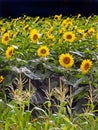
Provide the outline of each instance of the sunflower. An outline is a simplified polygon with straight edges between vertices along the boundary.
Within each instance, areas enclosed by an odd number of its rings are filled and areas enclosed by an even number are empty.
[[[68,22],[70,21],[69,17],[65,19],[64,19],[61,25],[63,27],[65,27]]]
[[[8,47],[5,54],[7,59],[11,58],[13,54],[14,50],[14,47],[10,46],[12,47]]]
[[[78,33],[77,38],[80,39],[87,37],[86,36],[85,30],[83,29],[78,29],[77,31]]]
[[[49,55],[49,48],[46,46],[41,46],[38,50],[38,56],[40,56],[45,57]]]
[[[2,83],[4,79],[4,77],[2,76],[0,76],[0,83]]]
[[[88,59],[84,59],[86,60],[83,60],[80,66],[80,68],[83,74],[84,72],[84,74],[88,73],[89,69],[90,70],[92,66],[92,61]]]
[[[77,19],[81,17],[81,16],[80,12],[77,16]]]
[[[36,29],[32,29],[34,30],[31,30],[30,34],[30,38],[32,42],[33,43],[37,43],[39,36],[38,31]]]
[[[54,28],[52,26],[47,33],[50,34],[53,32]]]
[[[9,37],[9,33],[5,33],[2,37],[2,43],[6,45],[8,44],[10,38]]]
[[[81,34],[82,34],[86,31],[83,29],[78,29],[77,32]]]
[[[88,34],[92,36],[94,34],[95,30],[92,26],[88,31]]]
[[[72,32],[65,32],[63,36],[63,40],[64,39],[69,42],[73,42],[75,39],[75,34]]]
[[[54,19],[61,20],[62,14],[58,15],[56,15],[55,14]]]
[[[29,25],[28,24],[24,26],[26,27],[23,28],[24,31],[28,29]]]
[[[6,28],[5,27],[1,27],[1,30],[0,30],[2,33],[2,34],[6,32]]]
[[[74,63],[74,58],[72,57],[73,56],[68,53],[64,54],[61,54],[59,58],[59,62],[61,66],[65,67],[66,69],[71,68]]]
[[[68,26],[72,26],[72,21],[70,21],[65,25]]]
[[[36,23],[40,18],[40,16],[37,16],[35,19],[34,23]]]

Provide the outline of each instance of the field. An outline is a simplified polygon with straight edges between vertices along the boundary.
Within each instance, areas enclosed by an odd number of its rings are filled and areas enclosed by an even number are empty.
[[[81,13],[76,16],[64,16],[58,15],[47,17],[38,17],[40,16],[32,17],[24,15],[18,18],[0,18],[0,71],[0,116],[0,130],[98,130],[98,15],[92,15],[88,17],[81,16]]]

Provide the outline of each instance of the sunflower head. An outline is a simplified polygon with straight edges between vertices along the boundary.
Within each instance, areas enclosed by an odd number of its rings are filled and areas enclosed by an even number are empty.
[[[65,27],[68,22],[70,21],[69,17],[65,19],[64,19],[61,25],[63,27]]]
[[[37,16],[35,19],[34,23],[36,23],[40,18],[40,16]]]
[[[81,16],[80,12],[77,16],[77,19],[81,17]]]
[[[84,32],[84,29],[78,29],[77,32],[81,34],[85,33]]]
[[[80,39],[85,38],[86,37],[86,33],[85,33],[84,29],[78,29],[77,31],[78,33],[77,38]]]
[[[55,14],[54,19],[59,20],[61,20],[62,14],[58,15],[56,15]]]
[[[7,59],[11,58],[14,52],[14,47],[10,46],[12,47],[8,47],[5,54]]]
[[[9,33],[5,33],[2,37],[2,43],[6,45],[7,45],[10,39]]]
[[[95,30],[93,27],[88,30],[88,34],[92,36],[94,34]]]
[[[39,36],[38,31],[36,29],[32,29],[34,30],[31,30],[30,34],[30,38],[32,42],[33,43],[37,43]]]
[[[68,26],[72,26],[72,21],[70,21],[65,25]]]
[[[92,66],[92,61],[88,59],[84,59],[86,60],[83,60],[80,66],[80,68],[83,74],[84,72],[84,74],[88,73]]]
[[[52,33],[54,28],[52,26],[48,31],[47,33],[50,34]]]
[[[0,30],[3,34],[4,33],[6,32],[6,28],[5,27],[1,27],[1,30]]]
[[[65,32],[63,36],[63,39],[65,39],[65,41],[72,42],[75,40],[75,34],[72,32]]]
[[[61,66],[65,67],[67,69],[72,67],[74,63],[74,58],[72,57],[73,56],[68,53],[64,54],[61,54],[59,58],[59,62]]]
[[[1,84],[4,80],[4,78],[1,74],[0,78],[0,82]]]
[[[25,27],[23,29],[24,31],[28,29],[29,27],[28,23],[26,26],[25,24]]]
[[[38,50],[38,56],[45,57],[49,55],[49,48],[46,46],[41,46]]]

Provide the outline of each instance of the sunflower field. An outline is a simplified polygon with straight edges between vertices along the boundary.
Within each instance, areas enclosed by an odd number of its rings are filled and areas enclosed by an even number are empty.
[[[98,15],[92,15],[88,17],[81,16],[81,13],[76,16],[64,16],[60,15],[51,16],[47,17],[33,17],[24,15],[18,18],[0,18],[0,116],[0,130],[98,130]]]

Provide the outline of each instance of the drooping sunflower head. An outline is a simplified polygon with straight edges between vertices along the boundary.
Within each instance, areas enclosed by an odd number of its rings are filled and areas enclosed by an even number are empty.
[[[5,33],[2,37],[2,43],[6,45],[7,45],[10,39],[9,33]]]
[[[28,23],[27,25],[25,25],[23,29],[24,31],[28,29],[29,27]]]
[[[62,14],[58,15],[56,15],[55,14],[54,19],[59,20],[61,20]]]
[[[53,32],[54,28],[52,26],[48,31],[47,33],[50,34]]]
[[[8,47],[5,54],[7,59],[11,58],[14,52],[14,47],[12,46],[10,47]]]
[[[74,59],[71,54],[67,53],[65,54],[61,54],[59,58],[59,61],[60,65],[67,69],[72,67],[74,63]]]
[[[0,78],[0,82],[1,84],[4,80],[4,78],[1,74]]]
[[[49,55],[49,48],[46,46],[41,46],[38,50],[38,56],[45,57]]]
[[[92,66],[92,61],[88,59],[84,59],[86,60],[83,60],[80,66],[80,68],[83,74],[84,74],[88,73]]]
[[[39,36],[38,30],[34,29],[32,30],[31,30],[30,34],[30,38],[32,42],[33,43],[37,43]]]
[[[81,17],[81,16],[80,12],[77,16],[77,19]]]
[[[65,19],[64,19],[61,25],[63,27],[65,27],[68,22],[70,21],[69,17]]]
[[[72,32],[66,32],[63,34],[63,38],[65,41],[72,42],[75,40],[75,34]]]
[[[35,19],[34,23],[36,23],[40,18],[40,16],[37,16]]]

